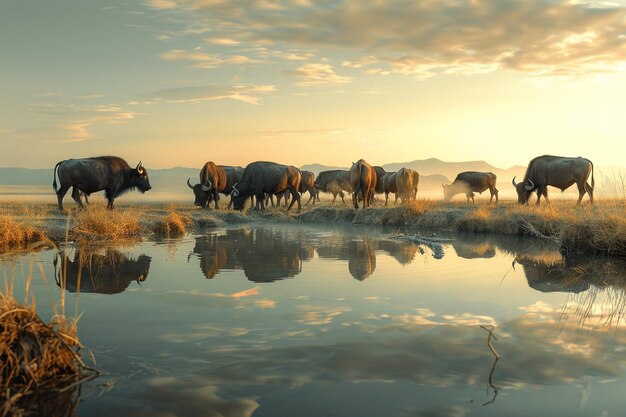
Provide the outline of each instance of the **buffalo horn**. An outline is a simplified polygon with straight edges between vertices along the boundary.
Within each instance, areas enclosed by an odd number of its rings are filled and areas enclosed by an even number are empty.
[[[195,188],[191,185],[190,180],[188,177],[187,184],[190,189],[191,189]]]
[[[526,185],[525,184],[525,189],[531,191],[529,190],[533,190],[535,186],[534,185],[533,181],[529,179],[528,182],[530,184]]]
[[[238,181],[237,183],[233,184],[232,189],[232,195],[235,197],[239,196],[239,190],[235,187],[238,185]]]
[[[512,180],[512,185],[515,187],[517,187],[517,183],[515,181],[516,176],[514,176]]]

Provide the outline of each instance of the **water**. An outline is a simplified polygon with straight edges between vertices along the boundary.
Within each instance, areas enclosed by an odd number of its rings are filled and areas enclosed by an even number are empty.
[[[83,386],[77,416],[174,416],[555,416],[622,415],[621,396],[626,386],[624,375],[626,337],[623,320],[625,264],[604,258],[564,259],[555,249],[535,240],[456,236],[453,243],[444,245],[444,257],[436,260],[428,248],[389,239],[390,229],[284,226],[226,228],[177,241],[146,242],[130,247],[68,247],[55,256],[55,252],[0,257],[0,267],[8,278],[15,277],[17,297],[27,276],[32,275],[31,289],[44,319],[61,306],[60,282],[65,282],[65,311],[79,316],[79,339],[93,352],[103,376]],[[494,326],[492,345],[502,358],[496,363],[487,343],[489,326]]]

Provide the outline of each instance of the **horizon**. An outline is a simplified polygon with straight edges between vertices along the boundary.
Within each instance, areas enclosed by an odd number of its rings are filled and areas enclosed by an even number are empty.
[[[497,0],[461,0],[450,3],[330,0],[320,3],[298,0],[239,1],[147,0],[133,4],[118,0],[107,3],[59,1],[11,2],[0,14],[1,89],[0,114],[0,166],[48,167],[59,161],[89,155],[120,155],[131,165],[141,160],[149,167],[202,166],[208,159],[224,165],[243,165],[259,159],[299,166],[314,160],[336,167],[361,157],[378,165],[385,161],[420,160],[429,154],[446,161],[484,160],[497,167],[524,165],[537,155],[583,156],[602,166],[621,166],[626,147],[623,140],[626,124],[618,91],[626,82],[626,0],[581,3],[567,0],[542,0],[532,3]]]

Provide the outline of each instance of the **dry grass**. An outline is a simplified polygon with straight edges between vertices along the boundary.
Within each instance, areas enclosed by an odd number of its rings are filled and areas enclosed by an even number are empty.
[[[99,239],[111,240],[138,237],[141,235],[142,231],[140,220],[140,212],[135,210],[109,210],[102,206],[98,207],[93,205],[85,209],[76,211],[76,215],[71,233],[74,238]]]
[[[48,240],[45,233],[30,226],[18,223],[12,215],[4,214],[0,214],[0,252],[13,251],[18,251],[27,249],[34,244],[41,242],[47,242]]]
[[[38,316],[34,305],[20,305],[12,295],[12,289],[7,286],[4,293],[0,293],[0,404],[0,416],[44,415],[48,416],[69,415],[77,400],[74,393],[80,383],[97,375],[96,371],[85,366],[78,352],[81,346],[76,336],[76,321],[57,314],[50,323],[44,323]]]
[[[167,238],[183,236],[186,232],[188,227],[193,224],[192,217],[172,211],[166,216],[155,223],[152,228],[153,232],[159,236],[167,237]]]

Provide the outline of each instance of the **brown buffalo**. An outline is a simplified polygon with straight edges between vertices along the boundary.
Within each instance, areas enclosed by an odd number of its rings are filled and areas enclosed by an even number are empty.
[[[397,192],[397,195],[401,198],[403,203],[412,201],[415,197],[415,188],[413,183],[414,179],[413,170],[405,168],[401,168],[395,175],[395,180]]]
[[[518,195],[518,203],[522,204],[526,204],[532,192],[536,190],[537,196],[537,200],[536,205],[539,205],[542,194],[548,203],[548,197],[547,186],[552,186],[560,189],[563,191],[572,185],[577,184],[579,192],[579,196],[577,204],[580,204],[585,193],[589,194],[590,201],[593,205],[593,194],[595,183],[593,172],[593,164],[590,160],[580,157],[561,157],[548,155],[544,155],[531,160],[528,166],[523,182],[516,183],[514,176],[512,183],[516,190]],[[591,185],[586,182],[589,177],[591,174]]]
[[[350,171],[350,181],[353,191],[352,198],[354,207],[359,209],[358,200],[361,199],[363,203],[363,208],[368,207],[371,200],[371,196],[374,192],[376,184],[376,172],[372,166],[364,160],[361,159],[352,164]]]
[[[218,202],[219,198],[218,193],[224,193],[227,186],[227,176],[223,166],[219,166],[209,160],[203,167],[200,172],[200,183],[192,186],[189,178],[187,181],[187,186],[193,190],[195,197],[194,205],[204,208],[208,208],[211,199],[213,199],[215,209],[219,208]]]
[[[388,206],[388,197],[390,193],[394,193],[395,197],[394,206],[397,201],[399,197],[397,188],[396,179],[396,172],[387,172],[382,179],[383,187],[383,191],[385,194],[385,205]]]

